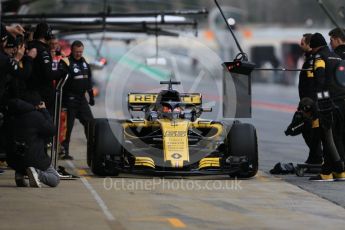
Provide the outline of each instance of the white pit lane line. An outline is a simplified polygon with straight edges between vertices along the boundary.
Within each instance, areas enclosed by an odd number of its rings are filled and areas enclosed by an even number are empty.
[[[116,220],[114,216],[111,213],[103,200],[100,196],[92,186],[87,180],[85,177],[82,177],[80,178],[82,182],[87,189],[92,195],[101,209],[103,213],[109,221],[114,221]],[[69,160],[65,162],[71,167],[71,168],[75,170],[76,168],[74,164],[70,161]]]

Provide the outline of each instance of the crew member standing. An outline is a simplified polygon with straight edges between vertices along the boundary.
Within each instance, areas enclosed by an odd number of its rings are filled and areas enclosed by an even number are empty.
[[[330,40],[330,44],[335,53],[340,56],[344,61],[345,59],[345,31],[344,29],[336,28],[329,32]]]
[[[54,112],[54,104],[55,94],[54,85],[53,81],[60,79],[66,74],[60,70],[52,70],[52,59],[48,42],[52,37],[52,31],[48,24],[44,23],[39,23],[36,27],[34,34],[34,40],[29,45],[30,48],[37,48],[37,56],[34,61],[33,72],[32,76],[29,80],[27,85],[30,90],[37,91],[40,95],[42,99],[45,103],[48,110],[52,116]]]
[[[89,105],[93,106],[95,104],[93,92],[92,87],[92,79],[91,70],[89,65],[86,61],[83,56],[84,46],[82,42],[77,40],[72,43],[71,48],[71,55],[67,58],[62,59],[60,64],[61,68],[68,69],[69,77],[64,87],[63,100],[62,107],[67,110],[67,128],[66,139],[62,143],[62,149],[61,153],[65,155],[61,159],[73,160],[73,157],[69,153],[69,146],[70,140],[75,118],[79,120],[84,127],[86,138],[87,136],[88,123],[93,119],[93,116]],[[85,95],[87,91],[89,98],[89,102],[87,102]]]
[[[308,34],[303,34],[301,41],[300,46],[303,51],[305,56],[305,60],[303,64],[302,69],[310,69],[310,71],[301,71],[299,75],[299,83],[298,85],[300,102],[304,98],[309,98],[315,101],[316,97],[314,90],[314,77],[312,69],[313,63],[313,57],[311,53],[310,41],[312,34]],[[322,154],[320,134],[318,124],[317,126],[318,119],[312,121],[312,124],[305,126],[302,132],[302,135],[309,149],[309,155],[305,163],[310,164],[322,164]]]
[[[345,89],[337,84],[335,77],[335,70],[341,60],[339,56],[330,51],[324,38],[319,32],[312,35],[310,43],[314,57],[313,62],[313,71],[315,82],[315,94],[320,94],[320,92],[329,92],[330,97],[337,108],[335,108],[331,111],[328,110],[332,108],[331,103],[326,103],[323,101],[318,100],[320,121],[321,137],[323,148],[324,158],[324,162],[321,173],[315,177],[311,177],[310,180],[317,181],[322,181],[345,180],[344,159],[344,149],[343,140],[344,124],[345,98]]]

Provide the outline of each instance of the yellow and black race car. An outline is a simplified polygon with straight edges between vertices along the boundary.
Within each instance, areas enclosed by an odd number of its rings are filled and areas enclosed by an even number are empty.
[[[244,124],[236,121],[229,125],[216,121],[201,119],[200,117],[203,112],[210,112],[211,109],[202,108],[202,95],[198,93],[180,93],[171,87],[180,82],[167,81],[160,84],[169,84],[168,89],[157,93],[129,93],[128,98],[128,110],[143,112],[144,116],[140,119],[117,120],[97,119],[90,123],[88,137],[87,162],[94,174],[102,176],[117,175],[122,172],[129,173],[141,173],[157,175],[209,175],[226,174],[233,177],[249,178],[256,175],[258,168],[258,151],[256,129],[250,124]]]

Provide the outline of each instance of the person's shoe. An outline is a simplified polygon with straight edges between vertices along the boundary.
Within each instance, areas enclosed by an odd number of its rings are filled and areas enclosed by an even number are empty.
[[[58,154],[59,154],[59,156],[67,154],[66,153],[66,151],[63,145],[59,144],[60,146],[60,150]]]
[[[61,160],[64,155],[64,153],[60,152],[58,154],[58,159]]]
[[[15,182],[17,187],[28,187],[28,186],[27,182],[26,182],[23,174],[16,172],[15,173]]]
[[[319,174],[315,176],[310,177],[309,180],[312,181],[318,181],[323,182],[334,181],[333,175],[332,173],[330,174]]]
[[[333,172],[333,176],[335,181],[345,181],[345,171],[340,173]]]
[[[26,171],[29,178],[29,183],[30,187],[35,187],[40,188],[41,186],[40,180],[39,180],[37,171],[36,170],[34,167],[28,167]]]
[[[75,159],[71,156],[69,155],[65,155],[60,158],[63,160],[73,160]]]

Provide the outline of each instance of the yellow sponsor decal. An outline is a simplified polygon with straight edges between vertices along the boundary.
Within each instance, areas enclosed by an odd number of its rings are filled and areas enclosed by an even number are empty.
[[[188,137],[187,132],[188,134],[189,121],[183,120],[175,120],[173,121],[164,119],[159,121],[161,125],[163,133],[164,161],[170,161],[172,167],[179,168],[183,167],[184,161],[189,161],[189,154]]]
[[[201,94],[184,94],[186,95],[181,95],[181,101],[187,104],[200,104],[202,103],[201,98]]]
[[[312,121],[312,128],[319,128],[319,119],[316,119]]]
[[[187,132],[183,131],[168,130],[164,132],[164,137],[185,137],[187,134]]]
[[[314,70],[318,69],[319,68],[325,68],[325,61],[321,59],[317,59],[314,64]]]
[[[157,98],[157,94],[129,94],[128,102],[131,104],[150,104],[155,103]]]
[[[151,104],[156,102],[158,95],[157,93],[133,93],[128,95],[128,103],[131,104]],[[181,102],[188,104],[193,104],[200,105],[202,102],[202,98],[201,94],[197,93],[193,93],[189,94],[180,94]]]
[[[218,157],[216,158],[204,158],[200,160],[199,165],[199,169],[213,167],[218,167],[216,168],[220,167],[220,158]]]
[[[312,71],[307,71],[307,77],[309,78],[314,77],[314,75]]]
[[[135,162],[135,166],[144,166],[148,167],[155,168],[155,165],[153,159],[149,157],[136,157]]]

